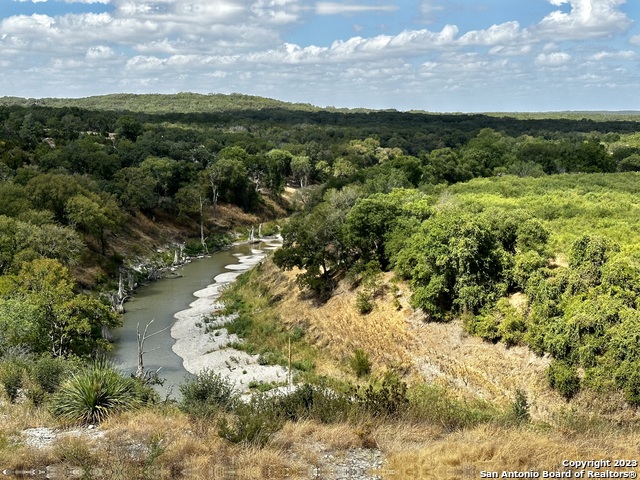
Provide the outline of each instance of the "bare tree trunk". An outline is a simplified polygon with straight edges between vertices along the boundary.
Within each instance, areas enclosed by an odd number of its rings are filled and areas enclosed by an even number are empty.
[[[200,196],[199,194],[200,214],[200,231],[201,243],[204,250],[208,255],[208,248],[206,244],[204,233],[204,213],[203,209],[204,205],[204,199],[201,194]]]
[[[117,294],[119,302],[125,298],[126,294],[124,287],[124,281],[122,273],[119,274],[118,290]]]
[[[144,354],[154,350],[144,351],[144,344],[147,339],[164,331],[171,327],[171,325],[165,328],[150,334],[147,333],[150,325],[156,320],[154,318],[146,324],[142,335],[140,332],[140,323],[137,324],[137,368],[135,377],[142,381],[148,381],[152,375],[145,371],[143,358]]]

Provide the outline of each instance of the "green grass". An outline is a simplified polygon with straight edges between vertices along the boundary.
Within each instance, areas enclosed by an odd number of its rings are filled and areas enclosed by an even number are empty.
[[[260,280],[260,267],[256,268],[240,276],[237,281],[227,290],[223,294],[221,299],[225,304],[225,314],[236,313],[238,317],[224,326],[229,332],[238,335],[244,341],[235,343],[233,347],[255,355],[260,355],[261,362],[265,364],[278,364],[287,367],[289,343],[291,341],[292,359],[292,365],[301,372],[303,380],[308,381],[313,377],[318,353],[305,340],[304,328],[300,326],[289,328],[282,323],[272,307],[275,301],[268,288],[264,286]]]
[[[555,252],[566,254],[573,241],[585,234],[599,235],[614,239],[627,253],[638,252],[640,243],[640,205],[637,200],[640,193],[640,174],[633,172],[610,174],[573,174],[555,175],[538,178],[521,178],[510,176],[476,179],[466,183],[450,186],[449,191],[454,194],[457,201],[465,205],[476,204],[486,208],[495,207],[511,209],[525,209],[541,220],[551,234],[550,245]]]

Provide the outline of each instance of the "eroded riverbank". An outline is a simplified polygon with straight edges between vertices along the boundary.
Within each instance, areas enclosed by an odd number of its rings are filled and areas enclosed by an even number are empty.
[[[214,283],[194,293],[197,299],[190,304],[189,308],[175,314],[176,322],[171,329],[171,336],[176,340],[172,350],[183,359],[183,366],[188,372],[195,374],[207,368],[219,373],[234,382],[238,390],[246,391],[252,383],[283,383],[286,379],[286,370],[279,366],[260,364],[259,357],[230,347],[232,343],[242,341],[234,334],[229,334],[223,326],[234,317],[227,316],[216,316],[215,320],[211,320],[212,316],[224,307],[218,300],[223,289],[243,273],[263,261],[269,251],[280,247],[281,241],[278,237],[254,245],[249,255],[238,253],[233,254],[238,260],[238,264],[230,264],[225,267],[229,272],[221,273],[214,278]]]

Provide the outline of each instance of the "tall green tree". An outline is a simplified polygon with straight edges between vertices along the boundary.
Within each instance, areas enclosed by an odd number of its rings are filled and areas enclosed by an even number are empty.
[[[53,356],[84,355],[94,354],[101,348],[105,348],[107,344],[102,338],[103,328],[111,328],[117,326],[120,321],[116,314],[112,313],[109,307],[91,297],[84,295],[75,295],[73,291],[73,280],[67,268],[54,259],[37,259],[23,265],[16,279],[16,289],[14,298],[19,299],[33,310],[38,325],[34,328],[45,333],[46,339],[44,346]]]

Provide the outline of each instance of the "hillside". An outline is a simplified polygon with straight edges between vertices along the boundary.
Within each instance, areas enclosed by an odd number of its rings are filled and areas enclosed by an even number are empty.
[[[322,108],[310,104],[286,102],[270,98],[247,95],[238,93],[226,94],[211,93],[206,95],[185,92],[174,94],[113,94],[81,98],[36,98],[0,97],[0,105],[34,106],[62,108],[68,107],[92,110],[101,110],[163,114],[170,113],[204,113],[272,109],[312,112],[371,113],[377,111],[368,109],[339,109],[332,107]],[[559,112],[486,112],[491,117],[524,120],[566,120],[581,121],[585,119],[598,122],[609,121],[638,121],[639,112],[631,111],[569,111]],[[438,114],[435,112],[411,111],[410,114],[422,115],[427,114]]]
[[[114,94],[75,99],[51,98],[29,99],[13,97],[0,97],[0,105],[38,106],[45,107],[70,107],[94,110],[124,111],[150,113],[187,113],[220,112],[235,110],[253,110],[283,108],[291,110],[318,111],[320,108],[307,104],[294,104],[267,98],[240,94],[213,94],[205,95],[190,93],[179,93],[174,95],[160,94]]]

